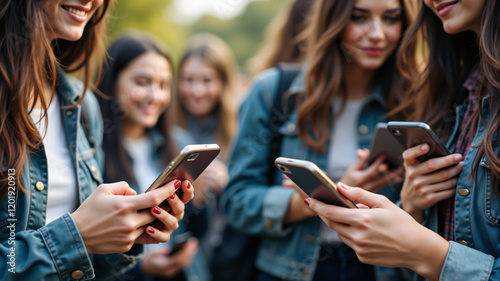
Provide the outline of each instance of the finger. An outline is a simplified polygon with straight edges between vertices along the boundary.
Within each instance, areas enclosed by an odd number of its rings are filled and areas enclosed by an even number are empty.
[[[147,234],[153,239],[161,243],[167,242],[170,238],[171,233],[179,227],[178,222],[178,220],[174,217],[166,212],[165,211],[166,217],[165,215],[161,221],[163,225],[162,229],[157,228],[152,226],[147,226],[146,229]],[[155,224],[156,227],[159,224]]]
[[[181,183],[179,180],[173,180],[166,184],[149,192],[133,196],[128,197],[129,202],[134,205],[137,210],[143,210],[141,209],[151,208],[159,205],[166,199],[174,194],[176,190],[180,187]]]
[[[348,224],[351,222],[347,211],[350,209],[333,205],[326,204],[313,198],[309,198],[305,200],[305,201],[312,210],[316,212],[329,227],[332,228],[332,224],[339,223]]]
[[[385,196],[373,193],[357,187],[351,187],[340,182],[339,181],[338,187],[339,185],[339,191],[348,199],[354,202],[360,203],[365,205],[371,208],[381,207],[387,204],[388,200]]]
[[[176,217],[180,220],[182,219],[185,207],[185,205],[176,194],[173,194],[172,196],[167,199],[170,206],[170,210],[171,211],[167,212]]]
[[[412,166],[419,164],[421,162],[420,161],[416,159],[421,156],[426,154],[429,150],[430,149],[428,144],[421,144],[423,145],[416,146],[408,149],[403,152],[403,157],[405,165]]]
[[[364,171],[365,173],[365,182],[370,180],[371,179],[380,175],[379,170],[381,165],[383,165],[383,163],[386,158],[386,156],[385,155],[381,155]]]
[[[98,189],[103,190],[106,194],[117,195],[137,195],[136,191],[131,188],[125,181],[121,181],[119,182],[108,184],[103,184],[98,187]]]
[[[295,187],[295,183],[292,180],[288,179],[284,179],[282,182],[282,186],[287,187]]]
[[[442,191],[451,190],[455,191],[458,180],[457,178],[453,178],[446,181],[426,186],[421,189],[421,192],[425,194],[431,194],[438,193]]]
[[[439,182],[445,181],[459,175],[463,168],[463,163],[459,163],[455,166],[449,166],[449,163],[456,161],[453,159],[458,159],[462,157],[460,156],[456,158],[446,156],[439,158],[431,159],[416,167],[415,172],[416,174],[425,175],[419,182],[420,186],[428,185]]]
[[[368,159],[369,151],[368,149],[362,149],[364,150],[358,149],[357,148],[356,153],[358,159],[351,167],[355,170],[363,170],[364,166],[365,167],[367,159]]]
[[[193,199],[194,195],[194,186],[188,181],[186,180],[182,182],[182,186],[181,188],[182,192],[178,192],[177,194],[182,203],[186,204]]]

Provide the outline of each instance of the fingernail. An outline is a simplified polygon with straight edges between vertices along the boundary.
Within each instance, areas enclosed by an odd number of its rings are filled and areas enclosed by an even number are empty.
[[[191,187],[191,185],[188,181],[187,189],[190,189]]]
[[[423,144],[421,147],[421,150],[424,151],[428,148],[428,145],[427,144]]]
[[[171,197],[170,195],[170,199],[175,199],[175,195],[174,193]]]
[[[153,210],[154,213],[156,214],[160,214],[161,212],[161,210],[157,207],[156,206]]]
[[[455,161],[460,161],[462,157],[461,155],[455,155],[454,158]]]
[[[349,186],[348,186],[343,183],[339,182],[338,186],[344,189],[345,190],[349,190]]]
[[[310,204],[310,199],[304,199],[304,203],[309,206]]]
[[[174,183],[174,186],[176,190],[180,187],[181,187],[181,182],[178,180],[177,179]]]
[[[148,227],[147,231],[151,234],[154,234],[155,232],[155,231],[152,227]]]

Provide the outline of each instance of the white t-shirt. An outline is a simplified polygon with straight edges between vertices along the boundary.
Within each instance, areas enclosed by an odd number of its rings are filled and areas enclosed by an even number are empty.
[[[331,138],[331,145],[329,151],[327,169],[327,174],[334,182],[338,182],[346,172],[347,168],[357,161],[356,151],[359,147],[358,132],[357,134],[358,125],[358,121],[363,105],[368,97],[367,98],[346,101],[344,110],[334,123],[334,129]],[[324,243],[341,243],[335,231],[322,224],[320,235],[320,240]],[[334,99],[333,104],[334,108],[334,112],[339,112],[341,104],[341,99]]]
[[[70,154],[62,121],[58,98],[56,94],[47,111],[48,124],[47,131],[45,131],[45,119],[41,119],[43,109],[33,109],[30,115],[38,130],[43,139],[43,143],[48,165],[48,169],[47,202],[46,219],[45,223],[47,224],[60,217],[68,212],[72,212],[76,209],[78,204],[77,185],[75,170]]]
[[[151,138],[146,135],[140,139],[137,140],[133,140],[125,137],[123,141],[124,146],[126,150],[130,156],[133,160],[133,172],[138,183],[139,189],[141,193],[145,192],[161,172],[155,165],[152,159],[153,148],[153,144]]]

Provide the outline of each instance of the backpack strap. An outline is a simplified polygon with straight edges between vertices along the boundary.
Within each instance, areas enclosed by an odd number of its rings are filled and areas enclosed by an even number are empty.
[[[91,126],[90,117],[87,105],[84,100],[81,103],[81,116],[80,121],[85,134],[89,143],[90,148],[93,149],[95,148],[95,140],[91,132]]]
[[[275,173],[274,164],[275,159],[279,156],[283,137],[279,132],[279,128],[288,120],[288,114],[294,110],[295,104],[295,99],[291,98],[287,99],[286,106],[284,106],[284,96],[290,87],[293,81],[300,71],[303,64],[289,63],[282,63],[277,66],[280,73],[280,78],[278,87],[271,112],[269,128],[271,129],[271,135],[270,152],[268,162],[271,166],[268,177],[270,185],[274,184]]]

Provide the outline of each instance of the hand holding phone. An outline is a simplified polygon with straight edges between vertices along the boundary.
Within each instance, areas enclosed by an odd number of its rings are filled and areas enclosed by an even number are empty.
[[[385,155],[386,157],[384,161],[388,166],[389,170],[402,166],[403,162],[402,154],[405,149],[400,143],[391,133],[388,128],[388,123],[381,122],[376,124],[376,129],[375,134],[370,146],[370,154],[367,161],[368,165],[371,165],[376,159],[382,155]]]
[[[326,176],[327,175],[313,163],[309,161],[295,159],[282,157],[280,157],[275,160],[275,165],[284,173],[306,194],[310,197],[317,199],[325,203],[351,208],[357,208],[357,206],[351,201],[346,198],[338,191],[337,186]]]

